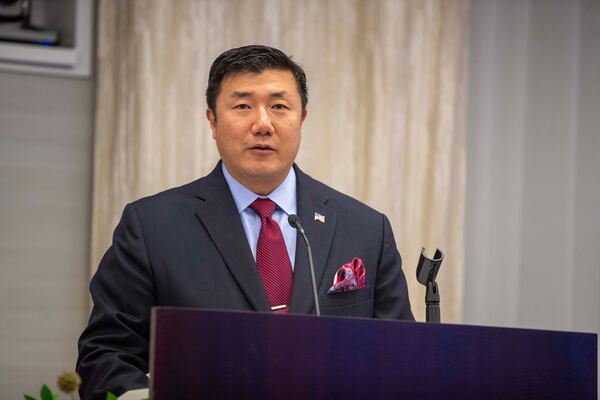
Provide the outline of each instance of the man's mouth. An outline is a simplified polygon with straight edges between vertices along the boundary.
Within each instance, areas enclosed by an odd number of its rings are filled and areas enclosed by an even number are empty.
[[[250,150],[263,151],[274,151],[274,150],[271,146],[264,144],[259,144],[250,148]]]

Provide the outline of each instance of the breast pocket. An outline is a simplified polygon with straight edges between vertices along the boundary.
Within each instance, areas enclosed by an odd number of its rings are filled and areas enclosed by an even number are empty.
[[[327,315],[352,316],[359,317],[372,317],[373,312],[372,295],[370,287],[366,285],[366,287],[352,291],[343,292],[321,295],[319,297],[322,314]]]

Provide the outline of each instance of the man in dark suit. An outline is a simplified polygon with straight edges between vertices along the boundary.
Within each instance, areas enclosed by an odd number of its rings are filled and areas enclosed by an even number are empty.
[[[291,213],[299,215],[312,246],[322,314],[412,320],[405,278],[389,221],[384,215],[304,174],[294,163],[300,142],[302,124],[306,117],[307,91],[304,71],[280,50],[264,46],[247,46],[226,51],[212,65],[207,92],[207,116],[222,160],[209,175],[189,184],[128,204],[115,231],[112,245],[103,258],[90,286],[94,305],[88,325],[80,339],[77,369],[83,380],[82,399],[102,398],[108,389],[119,395],[129,389],[147,387],[150,322],[150,308],[159,305],[285,313],[315,313],[306,249],[286,220]],[[344,287],[343,278],[355,277],[364,274],[364,282],[354,280]],[[344,264],[346,273],[337,273]],[[338,285],[330,291],[336,278]]]

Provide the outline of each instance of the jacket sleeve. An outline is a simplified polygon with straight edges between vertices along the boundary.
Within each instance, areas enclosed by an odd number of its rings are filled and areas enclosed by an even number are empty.
[[[155,304],[155,287],[146,247],[142,224],[134,205],[129,204],[125,208],[120,222],[115,230],[112,245],[101,260],[99,267],[90,284],[93,307],[88,324],[79,340],[79,354],[77,362],[77,371],[82,379],[80,393],[82,400],[105,399],[108,389],[118,396],[128,390],[147,387],[150,320],[151,307]]]
[[[377,273],[374,291],[374,318],[397,319],[414,321],[414,317],[412,313],[409,299],[406,279],[402,269],[402,262],[401,257],[397,249],[396,244],[390,223],[386,216],[382,214],[383,222],[383,236],[381,252]]]

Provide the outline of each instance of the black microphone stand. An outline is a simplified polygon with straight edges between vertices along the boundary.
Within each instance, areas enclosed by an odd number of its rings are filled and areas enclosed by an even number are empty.
[[[426,294],[425,298],[426,306],[426,322],[437,323],[441,323],[440,298],[437,282],[435,280],[436,277],[444,257],[444,253],[437,248],[433,259],[427,258],[424,253],[426,249],[422,248],[422,249],[416,272],[418,282],[426,286]]]
[[[288,223],[299,232],[304,241],[305,242],[308,254],[309,267],[311,279],[312,290],[314,299],[316,316],[320,316],[320,307],[317,290],[313,259],[311,247],[308,240],[298,216],[294,214],[290,214],[288,218]]]

